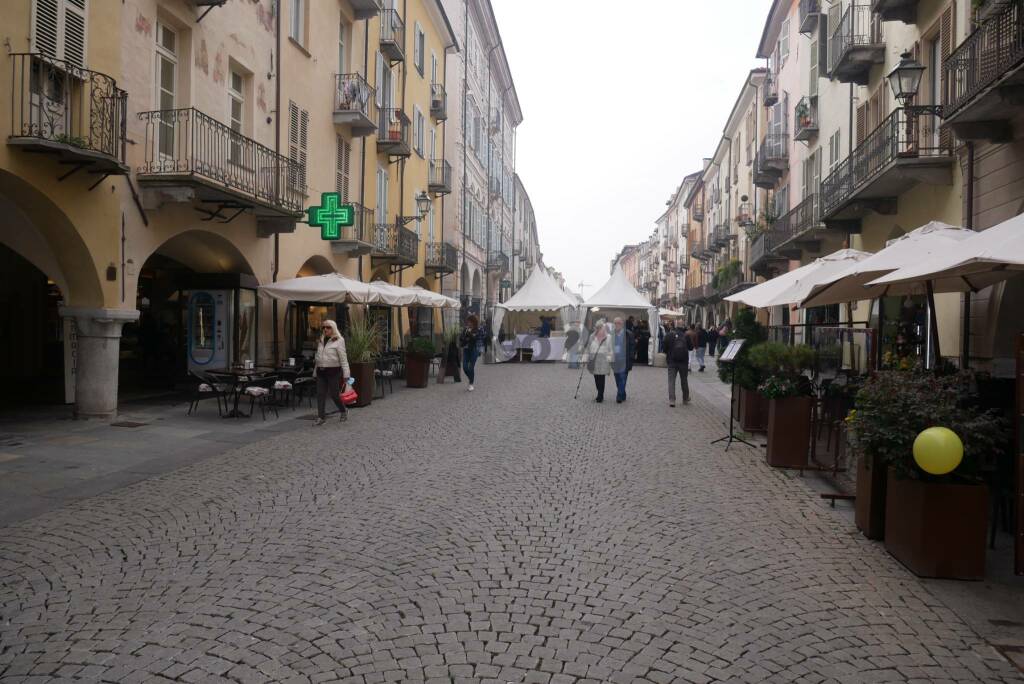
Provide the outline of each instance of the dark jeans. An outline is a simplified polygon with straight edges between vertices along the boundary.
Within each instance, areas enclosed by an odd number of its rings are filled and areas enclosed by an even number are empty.
[[[317,379],[317,415],[321,418],[325,418],[325,405],[328,395],[337,407],[340,413],[344,413],[346,408],[340,398],[340,382],[342,371],[340,367],[316,368]]]
[[[478,355],[477,349],[474,347],[470,349],[468,348],[463,350],[463,357],[462,368],[467,378],[469,384],[474,384],[475,376],[475,365]]]
[[[605,388],[605,384],[606,376],[602,374],[596,374],[592,377],[594,377],[595,386],[597,391],[597,397],[596,397],[598,401],[603,401],[603,397]]]
[[[617,390],[617,401],[624,401],[626,398],[626,384],[629,371],[622,371],[620,372],[615,372],[614,374]]]
[[[675,383],[676,374],[679,377],[683,393],[683,400],[687,402],[690,400],[690,393],[688,383],[688,366],[669,365],[667,368],[669,400],[674,404],[676,400]]]

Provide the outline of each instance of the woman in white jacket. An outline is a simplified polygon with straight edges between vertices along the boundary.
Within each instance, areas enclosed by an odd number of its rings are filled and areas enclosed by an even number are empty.
[[[596,324],[588,342],[582,359],[588,371],[593,375],[597,392],[595,402],[602,403],[606,378],[613,373],[614,349],[614,341],[608,334],[605,319],[601,318]]]
[[[313,425],[322,425],[325,421],[325,409],[326,399],[328,395],[337,407],[342,421],[347,419],[346,408],[340,398],[340,391],[350,374],[346,351],[345,342],[333,320],[324,320],[315,359],[315,371],[317,386],[317,401],[318,417]]]

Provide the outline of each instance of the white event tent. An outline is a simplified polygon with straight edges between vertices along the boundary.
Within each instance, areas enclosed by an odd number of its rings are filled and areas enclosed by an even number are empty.
[[[625,316],[641,313],[645,314],[652,334],[650,343],[652,350],[656,343],[659,320],[659,309],[642,296],[629,282],[620,266],[616,266],[610,278],[597,292],[587,299],[584,305],[590,312],[590,319],[604,318],[610,322],[616,316]],[[649,353],[649,363],[653,364],[655,354]]]
[[[496,305],[492,325],[493,343],[496,361],[506,361],[512,358],[516,351],[515,345],[503,347],[498,341],[498,334],[504,323],[512,333],[521,333],[539,327],[541,316],[558,316],[560,321],[560,329],[565,330],[576,318],[577,305],[573,298],[562,290],[543,268],[535,268],[524,284],[509,300]],[[545,355],[552,359],[561,358],[562,354],[560,350],[553,348],[559,345],[552,340]],[[533,341],[534,358],[539,360],[538,354],[540,343]],[[561,339],[564,343],[564,338],[550,338],[554,340]]]

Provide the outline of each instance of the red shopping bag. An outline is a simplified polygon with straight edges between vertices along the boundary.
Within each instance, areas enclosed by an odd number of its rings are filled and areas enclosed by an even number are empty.
[[[358,399],[358,394],[352,386],[346,386],[345,390],[341,392],[340,399],[345,406],[350,406],[355,404]]]

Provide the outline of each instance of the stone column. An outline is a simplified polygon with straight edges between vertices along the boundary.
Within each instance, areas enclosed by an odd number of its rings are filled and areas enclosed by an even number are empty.
[[[140,313],[136,310],[97,308],[63,307],[59,311],[62,318],[74,319],[77,335],[77,347],[75,381],[75,418],[98,418],[108,420],[116,418],[118,403],[118,386],[120,341],[123,323],[138,320]]]

